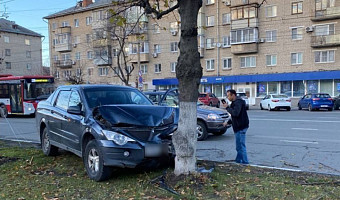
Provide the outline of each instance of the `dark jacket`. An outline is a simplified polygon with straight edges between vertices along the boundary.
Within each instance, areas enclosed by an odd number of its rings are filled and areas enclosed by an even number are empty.
[[[232,125],[234,132],[235,133],[239,131],[249,127],[249,119],[247,114],[246,109],[245,101],[239,97],[238,96],[236,100],[232,102],[230,106],[226,108],[229,113],[231,114],[232,120]]]

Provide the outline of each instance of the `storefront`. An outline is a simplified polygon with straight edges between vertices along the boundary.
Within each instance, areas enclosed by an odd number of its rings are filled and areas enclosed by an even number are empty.
[[[221,76],[217,77],[202,77],[199,89],[200,92],[213,92],[218,98],[225,98],[226,92],[227,90],[232,88],[239,92],[245,92],[250,100],[250,104],[258,104],[258,103],[262,97],[268,94],[284,94],[294,99],[298,99],[306,93],[318,93],[320,92],[329,94],[334,97],[340,93],[340,70],[337,71],[310,72],[292,73],[264,74],[254,75]],[[158,89],[167,89],[178,85],[178,81],[175,77],[171,79],[153,79],[153,85]]]

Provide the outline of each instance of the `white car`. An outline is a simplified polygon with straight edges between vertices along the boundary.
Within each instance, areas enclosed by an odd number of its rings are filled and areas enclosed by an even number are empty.
[[[269,95],[267,95],[261,100],[260,105],[261,110],[266,109],[267,109],[270,111],[275,109],[280,110],[280,108],[287,109],[285,110],[290,111],[291,109],[291,100],[287,95],[271,94]]]

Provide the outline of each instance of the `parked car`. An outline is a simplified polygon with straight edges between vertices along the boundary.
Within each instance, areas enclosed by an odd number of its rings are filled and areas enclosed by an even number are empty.
[[[164,95],[164,94],[166,91],[167,90],[163,91],[159,91],[156,90],[152,91],[147,91],[143,92],[154,104],[158,104],[158,103],[161,99],[162,95]]]
[[[224,109],[216,108],[204,105],[203,103],[198,100],[197,107],[197,132],[199,141],[205,140],[208,136],[209,133],[213,133],[215,135],[220,135],[224,134],[231,125],[224,126],[223,122],[227,122],[231,120],[229,113]],[[154,92],[155,95],[159,95],[160,100],[157,105],[179,107],[178,94],[178,88],[173,88],[166,91],[160,91]],[[150,92],[147,93],[150,94]]]
[[[249,110],[249,100],[246,94],[247,93],[236,92],[238,93],[236,93],[238,97],[240,97],[245,101],[246,105],[246,110]]]
[[[56,155],[59,148],[72,152],[83,158],[83,160],[88,176],[95,181],[101,181],[110,177],[112,167],[131,168],[147,165],[157,165],[166,161],[171,161],[175,155],[173,150],[171,137],[173,133],[177,128],[178,120],[178,109],[171,107],[161,106],[163,107],[154,106],[150,100],[138,90],[131,87],[108,85],[80,85],[76,86],[61,86],[45,101],[40,101],[37,107],[36,120],[38,132],[40,135],[41,144],[43,153],[48,156]]]
[[[200,93],[198,98],[203,104],[211,106],[216,106],[218,109],[220,106],[220,102],[218,98],[212,93]]]
[[[333,98],[334,104],[334,108],[335,110],[339,110],[340,108],[340,94],[337,94],[339,95]]]
[[[325,93],[312,93],[304,95],[299,101],[298,104],[298,109],[301,110],[305,108],[306,108],[310,111],[322,109],[327,109],[332,112],[334,104],[333,101],[333,100],[329,94]]]
[[[288,110],[286,111],[290,111],[291,109],[291,100],[287,95],[277,94],[269,94],[271,95],[267,95],[261,100],[260,105],[261,110],[266,109],[267,109],[270,111],[275,109],[279,110],[282,108]]]

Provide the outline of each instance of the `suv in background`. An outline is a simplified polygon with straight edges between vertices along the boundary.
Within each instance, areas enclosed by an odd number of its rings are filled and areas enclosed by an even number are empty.
[[[245,101],[246,105],[246,110],[249,110],[249,100],[246,94],[247,93],[238,92],[236,93],[238,97],[240,97]]]
[[[203,104],[211,106],[216,106],[218,109],[220,106],[220,100],[212,93],[200,93],[198,98]]]

